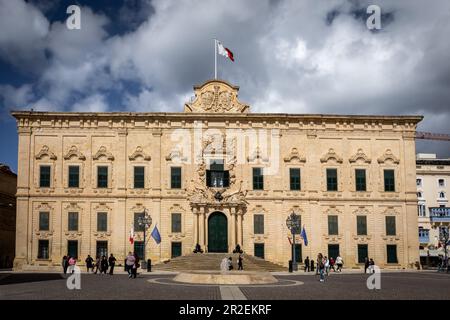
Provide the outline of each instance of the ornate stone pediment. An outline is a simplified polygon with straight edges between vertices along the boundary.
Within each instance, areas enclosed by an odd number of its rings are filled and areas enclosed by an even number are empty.
[[[320,160],[322,163],[327,162],[332,159],[333,159],[338,163],[342,163],[343,161],[342,157],[338,156],[334,149],[332,148],[329,149],[329,150]]]
[[[74,145],[70,147],[70,148],[64,157],[65,160],[69,160],[73,157],[75,157],[79,159],[80,160],[85,160],[86,158],[78,149],[75,145]]]
[[[222,80],[210,80],[202,85],[194,87],[195,99],[191,102],[185,104],[184,112],[201,113],[245,113],[249,111],[249,106],[240,102],[237,97],[238,95],[239,87],[230,84]]]
[[[105,157],[109,160],[114,160],[114,155],[113,157],[112,153],[108,152],[105,146],[101,146],[99,150],[97,152],[93,157],[94,160],[97,160],[101,158],[101,157]]]
[[[177,147],[176,147],[165,157],[166,161],[172,161],[178,163],[187,161],[187,157],[184,156],[182,151],[181,148]]]
[[[249,157],[247,157],[247,161],[250,162],[254,162],[255,160],[259,160],[263,162],[268,162],[269,160],[269,159],[266,155],[265,156],[258,145],[257,147]]]
[[[364,161],[366,163],[371,163],[371,159],[365,154],[361,148],[360,148],[355,155],[352,156],[349,160],[350,163],[354,163],[358,161],[360,159]]]
[[[397,164],[401,161],[392,153],[391,149],[386,149],[385,153],[380,157],[378,159],[378,163],[384,163],[388,160],[390,160],[394,163]]]
[[[142,147],[140,146],[138,146],[134,152],[129,156],[129,160],[131,161],[135,160],[139,157],[142,157],[144,160],[149,161],[151,160],[151,157],[144,152]]]
[[[299,162],[306,162],[306,158],[303,156],[301,156],[297,148],[292,148],[292,149],[289,155],[284,158],[284,161],[287,162],[291,162],[296,159]]]
[[[49,152],[49,147],[46,145],[44,145],[41,149],[39,153],[37,154],[35,158],[38,160],[41,160],[44,156],[48,156],[51,160],[56,160],[57,158],[55,154],[50,151]]]

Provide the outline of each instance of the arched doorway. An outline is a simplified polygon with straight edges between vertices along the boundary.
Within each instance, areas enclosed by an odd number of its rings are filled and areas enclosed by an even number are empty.
[[[228,252],[228,239],[227,222],[227,218],[223,213],[219,212],[214,212],[209,216],[208,221],[208,252],[216,252],[220,253],[224,252]]]

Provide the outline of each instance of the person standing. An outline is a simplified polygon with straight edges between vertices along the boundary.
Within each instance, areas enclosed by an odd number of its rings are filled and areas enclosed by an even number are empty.
[[[89,271],[91,268],[93,272],[93,260],[91,256],[89,255],[88,255],[85,261],[87,270],[88,274],[89,272]]]
[[[99,269],[101,274],[101,271],[100,266],[101,260],[99,256],[96,257],[95,265],[95,269],[94,274],[98,274],[96,273],[99,272]]]
[[[139,261],[140,261],[139,258],[135,252],[134,254],[135,262],[132,268],[132,272],[133,278],[136,278],[137,276],[137,271],[140,266]]]
[[[310,268],[310,262],[309,257],[308,255],[304,261],[305,267],[304,265],[304,270],[305,272],[309,272]]]
[[[334,272],[336,272],[335,265],[335,261],[333,257],[330,257],[329,261],[330,265],[330,270],[331,272],[331,268]]]
[[[327,256],[325,256],[324,259],[325,268],[325,272],[327,276],[329,275],[329,271],[330,265],[329,260]]]
[[[243,270],[243,259],[242,254],[239,254],[238,259],[238,270]]]
[[[375,273],[375,263],[373,259],[371,258],[369,262],[369,273]]]
[[[230,271],[234,268],[232,262],[232,257],[229,257],[228,260],[228,270]]]
[[[70,257],[68,261],[68,262],[70,269],[71,273],[74,273],[74,268],[76,264],[76,259],[74,257]]]
[[[100,271],[101,269],[100,273],[102,273],[106,274],[108,269],[108,261],[105,255],[103,255],[101,260]]]
[[[116,259],[113,255],[114,254],[110,254],[110,256],[108,260],[109,265],[110,269],[109,275],[113,275],[114,267],[115,267]]]
[[[324,282],[325,262],[325,260],[322,254],[320,253],[319,252],[317,259],[317,270],[320,276],[319,280],[320,282]]]
[[[364,264],[364,271],[365,275],[367,272],[367,268],[368,270],[370,263],[369,265],[369,260],[366,256]]]
[[[126,258],[125,262],[126,270],[128,273],[128,277],[131,278],[133,274],[132,275],[132,270],[135,263],[135,258],[131,251]]]
[[[68,266],[68,258],[67,256],[63,256],[62,262],[62,266],[64,274],[68,273],[67,272]]]
[[[314,263],[314,259],[311,259],[310,263],[311,267],[309,268],[311,268],[311,272],[314,272],[315,268]]]
[[[337,271],[342,272],[342,267],[344,262],[343,261],[342,257],[339,254],[336,259]]]

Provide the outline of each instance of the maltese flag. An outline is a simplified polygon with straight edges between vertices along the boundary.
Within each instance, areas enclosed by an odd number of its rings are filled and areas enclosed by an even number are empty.
[[[234,58],[233,54],[228,48],[224,47],[222,43],[219,41],[217,41],[218,51],[219,54],[224,56],[228,58],[232,61],[234,62]]]
[[[130,243],[133,244],[134,242],[134,226],[132,223],[131,228],[129,238]]]

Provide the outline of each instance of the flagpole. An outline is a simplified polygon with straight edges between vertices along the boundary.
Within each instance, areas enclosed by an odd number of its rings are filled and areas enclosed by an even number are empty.
[[[214,79],[218,80],[217,79],[217,39],[214,39],[215,53],[215,68]]]

